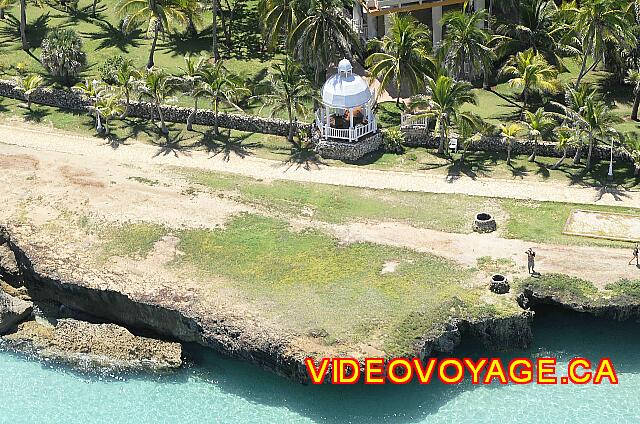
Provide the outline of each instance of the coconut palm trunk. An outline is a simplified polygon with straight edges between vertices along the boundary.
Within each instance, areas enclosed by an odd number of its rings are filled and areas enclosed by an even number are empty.
[[[511,160],[512,148],[512,144],[511,140],[508,140],[507,143],[507,161],[506,159],[507,166],[511,166]]]
[[[214,135],[219,135],[218,120],[218,106],[219,102],[217,96],[214,100],[214,123],[213,127]]]
[[[535,137],[530,141],[533,141],[532,152],[528,159],[529,162],[533,162],[536,160],[537,150],[537,146],[538,140],[537,142],[537,137]]]
[[[638,114],[640,106],[640,88],[636,90],[634,101],[631,114],[631,119],[634,121],[638,121]]]
[[[197,113],[198,107],[198,99],[199,98],[195,97],[194,102],[194,108],[189,115],[187,119],[187,130],[192,132],[192,128],[193,122]]]
[[[160,26],[159,22],[155,23],[154,31],[154,35],[151,48],[149,55],[147,66],[147,70],[153,68],[154,64],[154,57],[155,51],[156,49]]]
[[[120,117],[120,119],[123,119],[127,117],[129,112],[130,104],[130,92],[128,88],[125,88],[125,108],[123,112]]]
[[[576,148],[576,152],[573,159],[573,165],[578,165],[581,163],[582,155],[582,146],[580,145]]]
[[[293,144],[294,130],[293,119],[293,115],[291,107],[291,105],[288,105],[288,117],[289,127],[288,138],[288,142]]]
[[[215,61],[218,61],[220,58],[218,46],[218,40],[217,33],[218,27],[217,20],[218,4],[218,0],[212,0],[212,33],[213,39],[212,44],[213,54]]]
[[[567,154],[567,149],[566,146],[563,150],[563,154],[561,158],[550,168],[552,169],[558,169],[562,163],[566,160]]]
[[[443,154],[444,152],[445,132],[444,123],[444,119],[441,114],[440,120],[439,127],[440,136],[439,134],[439,139],[438,154]]]
[[[4,9],[0,9],[0,19],[4,20],[5,18],[5,14]]]
[[[26,35],[26,27],[27,23],[26,12],[26,0],[20,0],[20,34],[21,38],[22,48],[25,52],[29,50],[29,46]]]
[[[590,132],[589,135],[589,146],[588,153],[585,166],[586,169],[590,169],[591,167],[592,154],[593,150],[594,142],[594,137],[592,132]]]
[[[158,98],[156,98],[156,107],[161,124],[161,129],[162,133],[166,135],[169,132],[164,119],[164,114],[163,114],[160,102]]]
[[[92,11],[92,16],[95,17],[96,15],[96,9],[98,0],[93,0]]]

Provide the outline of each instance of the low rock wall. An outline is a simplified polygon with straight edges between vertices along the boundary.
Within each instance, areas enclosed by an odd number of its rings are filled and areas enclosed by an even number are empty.
[[[362,138],[356,142],[341,141],[334,139],[325,140],[317,135],[315,135],[312,141],[316,152],[322,157],[326,159],[335,159],[349,162],[358,160],[368,154],[378,150],[382,147],[383,135],[380,131],[373,134]]]

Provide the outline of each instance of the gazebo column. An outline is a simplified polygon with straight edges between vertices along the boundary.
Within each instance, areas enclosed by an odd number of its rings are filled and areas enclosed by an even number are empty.
[[[349,110],[350,123],[349,140],[351,141],[353,138],[353,110],[355,109],[351,108]]]
[[[329,106],[325,106],[326,123],[326,127],[324,131],[323,130],[325,138],[326,140],[328,137],[328,129],[330,126],[330,110]]]

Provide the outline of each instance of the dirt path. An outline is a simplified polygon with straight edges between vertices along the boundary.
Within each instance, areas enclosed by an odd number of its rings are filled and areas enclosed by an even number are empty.
[[[312,170],[285,166],[280,162],[250,157],[241,158],[233,156],[227,162],[220,156],[211,156],[203,152],[165,152],[156,147],[139,143],[125,144],[113,150],[98,139],[57,132],[50,132],[22,124],[12,126],[0,125],[0,154],[23,154],[28,151],[57,152],[80,156],[88,168],[107,163],[136,166],[163,165],[188,166],[214,171],[228,172],[264,179],[280,179],[372,188],[441,193],[455,193],[493,197],[625,206],[640,208],[640,191],[619,189],[572,186],[555,182],[543,182],[461,177],[453,179],[447,177],[414,172],[383,171],[351,167],[322,167]]]
[[[287,179],[380,188],[394,188],[430,191],[446,190],[458,192],[475,189],[473,193],[486,195],[513,194],[510,190],[516,186],[522,189],[520,193],[541,200],[593,200],[593,190],[545,184],[463,180],[447,183],[438,178],[415,174],[405,174],[348,168],[323,168],[317,172],[295,169],[288,170],[275,162],[252,158],[236,159],[227,162],[195,152],[187,156],[154,156],[156,149],[150,146],[137,144],[123,146],[114,150],[92,139],[1,126],[0,131],[0,198],[4,204],[0,211],[0,220],[24,220],[40,226],[79,215],[114,222],[146,221],[173,227],[197,227],[214,228],[224,224],[230,216],[245,211],[263,213],[251,207],[214,194],[185,192],[189,184],[158,165],[195,166],[216,171],[225,171],[269,179]],[[314,221],[292,220],[293,226],[308,225],[319,227],[346,242],[364,241],[409,248],[449,258],[467,266],[477,266],[478,257],[511,259],[516,265],[507,271],[513,274],[524,274],[524,250],[533,246],[538,252],[538,269],[545,273],[556,272],[589,279],[601,286],[621,278],[638,278],[640,270],[626,265],[629,252],[623,249],[551,245],[501,238],[497,235],[455,234],[413,227],[393,222],[334,225]],[[640,193],[631,192],[616,204],[632,206],[640,201]],[[608,196],[597,203],[615,202]]]

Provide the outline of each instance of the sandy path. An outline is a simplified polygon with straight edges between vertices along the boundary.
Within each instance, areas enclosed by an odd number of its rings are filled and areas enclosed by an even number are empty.
[[[640,191],[574,186],[553,182],[543,182],[461,177],[454,179],[442,176],[413,172],[382,171],[352,167],[323,167],[312,170],[285,166],[280,162],[250,157],[241,158],[232,156],[228,162],[219,156],[210,156],[203,152],[197,152],[162,154],[157,147],[139,143],[123,145],[116,149],[108,148],[101,140],[58,132],[48,132],[42,129],[18,124],[14,126],[0,125],[0,153],[8,154],[25,153],[17,146],[44,152],[58,152],[81,156],[88,168],[96,164],[115,163],[137,166],[148,165],[169,165],[194,167],[207,170],[228,172],[266,179],[278,179],[372,188],[441,193],[455,193],[493,197],[625,206],[640,208]]]

